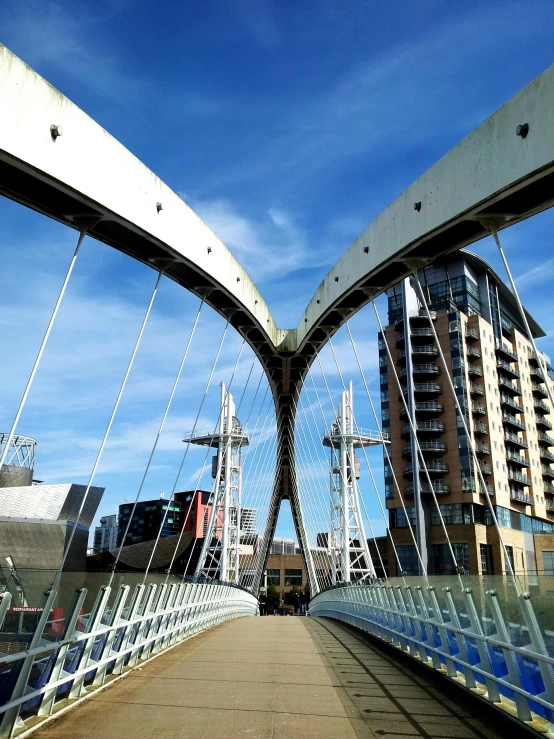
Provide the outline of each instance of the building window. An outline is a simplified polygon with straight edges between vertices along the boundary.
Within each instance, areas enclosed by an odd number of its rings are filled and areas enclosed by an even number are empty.
[[[483,575],[494,575],[492,548],[493,546],[481,543],[480,545],[480,549],[481,571]]]
[[[416,549],[414,545],[398,545],[396,546],[399,561],[403,572],[407,575],[415,575],[419,574],[419,561],[417,555]]]
[[[545,576],[554,577],[554,551],[542,551],[543,561],[543,573]]]
[[[281,584],[280,569],[267,569],[267,582],[268,586],[271,585],[280,586]]]
[[[507,557],[511,566],[511,570],[515,572],[514,555],[512,546],[506,546],[505,548]],[[508,567],[506,562],[506,571],[508,571]]]
[[[452,547],[456,561],[455,565],[448,544],[437,544],[433,545],[434,562],[436,574],[454,574],[456,565],[469,574],[469,547],[467,543],[452,543]]]
[[[285,586],[302,586],[302,569],[285,569]]]

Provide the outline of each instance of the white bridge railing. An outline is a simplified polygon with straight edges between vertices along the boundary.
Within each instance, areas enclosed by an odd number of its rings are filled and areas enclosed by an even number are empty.
[[[472,577],[462,578],[469,587],[460,588],[455,581],[445,587],[446,578],[434,577],[429,585],[420,578],[397,579],[386,583],[354,583],[342,585],[320,593],[310,603],[309,615],[330,617],[347,623],[383,640],[431,668],[439,671],[545,735],[554,736],[554,633],[545,626],[554,616],[549,607],[542,610],[541,597],[536,610],[528,593],[516,594],[510,582],[499,576],[497,589],[489,589],[492,582]]]
[[[256,615],[259,602],[250,592],[230,584],[214,582],[185,582],[173,577],[171,582],[136,584],[133,589],[126,583],[113,588],[104,584],[93,594],[84,587],[77,588],[68,609],[59,608],[59,594],[52,590],[46,591],[42,607],[12,607],[12,593],[6,590],[0,601],[0,737],[11,737],[37,722],[37,717],[52,715],[55,704],[64,699],[69,704],[165,650],[200,632],[224,621],[241,616]],[[25,644],[25,634],[16,628],[10,630],[9,624],[24,616],[34,618],[34,630]],[[93,605],[87,614],[86,604],[91,595]],[[13,642],[21,646],[13,652]]]

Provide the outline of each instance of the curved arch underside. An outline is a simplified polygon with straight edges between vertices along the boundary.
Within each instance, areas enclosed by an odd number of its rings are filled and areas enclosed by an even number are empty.
[[[264,542],[267,551],[274,531],[281,499],[289,497],[300,544],[305,545],[300,513],[294,502],[294,417],[296,402],[308,367],[328,338],[361,307],[418,267],[488,236],[487,221],[494,220],[500,230],[552,206],[554,196],[554,65],[524,88],[405,190],[356,240],[331,269],[308,304],[296,329],[279,329],[257,288],[233,255],[184,202],[114,138],[9,51],[0,44],[0,95],[3,111],[0,120],[0,194],[79,230],[86,226],[88,235],[154,267],[164,266],[167,276],[197,295],[223,316],[250,344],[266,370],[275,400],[281,451]],[[517,135],[517,126],[527,123],[528,136]],[[61,137],[52,137],[51,126],[61,126]]]

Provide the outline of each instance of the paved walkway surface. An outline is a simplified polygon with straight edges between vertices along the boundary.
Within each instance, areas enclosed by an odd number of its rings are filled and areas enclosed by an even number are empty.
[[[167,652],[38,730],[33,736],[42,739],[360,739],[380,737],[411,737],[477,739],[524,735],[522,731],[484,705],[424,667],[401,657],[330,620],[295,617],[249,617],[227,622]]]

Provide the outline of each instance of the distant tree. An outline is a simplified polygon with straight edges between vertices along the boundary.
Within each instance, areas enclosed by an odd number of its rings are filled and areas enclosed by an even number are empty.
[[[290,594],[300,594],[301,590],[299,586],[295,585],[291,587]]]
[[[279,594],[278,588],[273,584],[269,584],[267,590],[267,594],[268,598],[274,598],[278,596]]]

